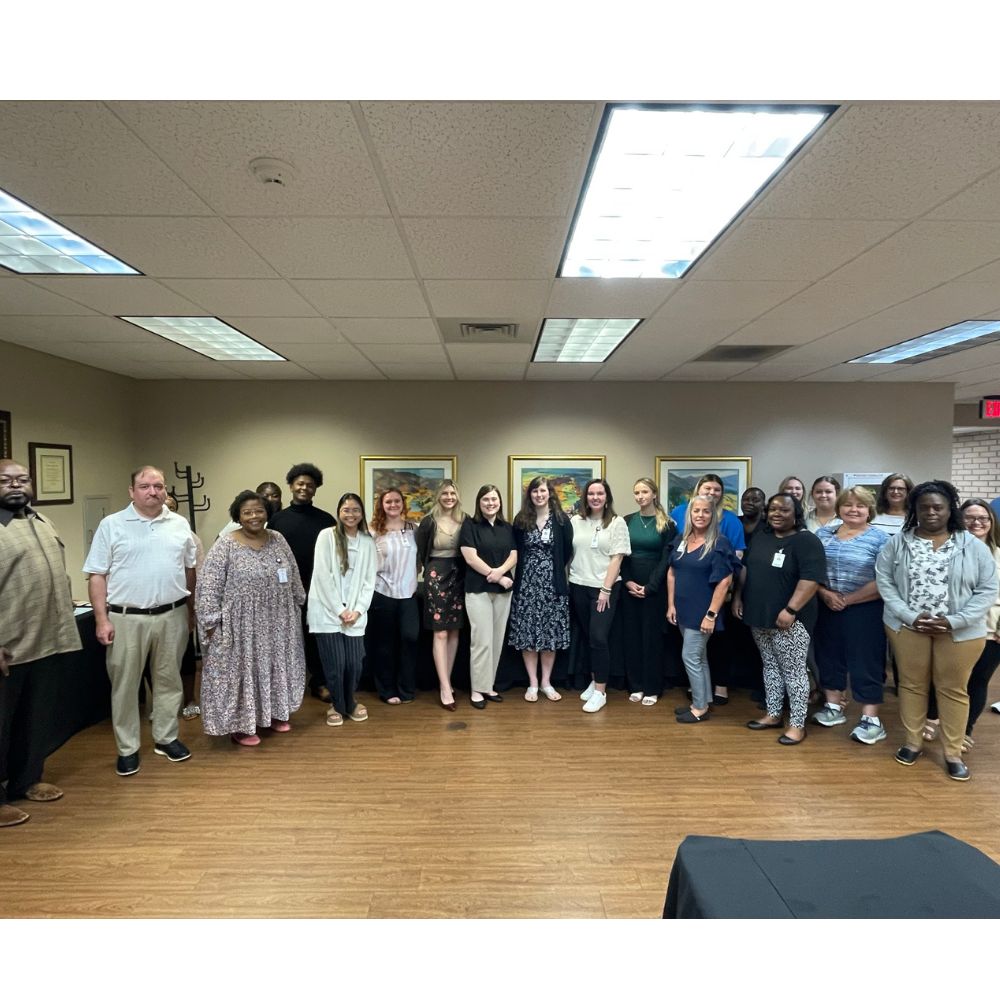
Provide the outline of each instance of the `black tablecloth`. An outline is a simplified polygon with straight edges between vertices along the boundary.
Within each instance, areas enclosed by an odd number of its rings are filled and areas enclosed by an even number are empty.
[[[765,841],[689,835],[680,845],[670,876],[663,917],[676,918],[1000,918],[1000,867],[977,849],[940,831],[930,831],[886,840]]]

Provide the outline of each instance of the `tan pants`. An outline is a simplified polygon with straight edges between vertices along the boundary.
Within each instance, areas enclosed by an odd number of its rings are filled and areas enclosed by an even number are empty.
[[[899,685],[899,707],[900,719],[906,733],[906,743],[912,748],[920,748],[926,722],[929,690],[932,681],[937,694],[942,741],[946,758],[959,761],[969,713],[968,681],[973,667],[982,653],[985,645],[985,638],[957,642],[948,634],[926,635],[905,628],[895,632],[887,628],[887,633],[897,665]]]
[[[141,743],[138,692],[142,674],[148,657],[153,685],[152,703],[153,707],[152,728],[154,743],[170,743],[178,736],[178,718],[183,694],[180,673],[180,665],[189,634],[187,606],[182,606],[160,615],[126,615],[109,611],[109,619],[114,629],[114,640],[107,650],[106,665],[112,688],[111,701],[113,727],[119,754],[123,756],[138,752]]]
[[[470,624],[470,675],[472,692],[488,693],[492,692],[501,655],[511,599],[511,591],[500,593],[466,593],[465,598],[466,609]]]

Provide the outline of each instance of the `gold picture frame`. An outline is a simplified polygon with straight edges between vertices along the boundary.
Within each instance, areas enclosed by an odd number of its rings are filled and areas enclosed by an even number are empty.
[[[574,513],[585,484],[590,479],[605,478],[606,455],[508,455],[508,520],[512,520],[521,505],[523,495],[528,483],[536,476],[543,475],[549,478],[564,511],[568,514]]]
[[[430,509],[436,491],[443,479],[457,480],[457,455],[412,456],[360,456],[360,494],[364,500],[369,520],[372,516],[376,496],[384,489],[394,487],[399,489],[404,498],[404,515],[407,520],[415,524],[419,523]]]
[[[661,504],[669,512],[690,499],[698,478],[707,473],[715,473],[723,480],[724,490],[722,501],[723,509],[740,515],[740,499],[743,493],[752,483],[752,460],[750,456],[655,456],[655,480],[658,486]]]

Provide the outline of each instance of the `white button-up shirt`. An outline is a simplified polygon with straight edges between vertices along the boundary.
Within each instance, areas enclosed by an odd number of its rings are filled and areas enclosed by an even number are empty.
[[[164,506],[160,515],[152,519],[144,518],[131,503],[126,509],[107,516],[100,522],[83,568],[84,573],[107,576],[107,599],[109,604],[140,608],[152,608],[175,602],[189,595],[184,568],[194,568],[196,564],[196,545],[188,522]]]

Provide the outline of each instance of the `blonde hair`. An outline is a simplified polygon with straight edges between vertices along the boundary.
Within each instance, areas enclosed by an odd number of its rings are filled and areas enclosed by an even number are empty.
[[[460,493],[456,483],[450,479],[443,479],[435,492],[433,502],[428,514],[436,522],[445,516],[449,516],[460,525],[467,515],[463,510],[461,503]],[[446,512],[440,504],[440,497],[443,491],[449,487],[453,489],[458,499],[456,505],[450,512]]]
[[[659,497],[659,489],[653,480],[648,477],[641,477],[634,482],[633,489],[640,484],[644,485],[652,491],[656,522],[656,532],[661,533],[674,523],[662,506]]]
[[[700,552],[699,559],[712,552],[718,540],[720,532],[719,528],[721,517],[721,504],[717,504],[713,498],[704,496],[695,496],[689,502],[685,514],[685,521],[682,542],[685,547],[689,537],[693,534],[692,509],[696,503],[703,503],[708,504],[712,513],[712,517],[705,531],[705,540]]]
[[[838,515],[841,506],[851,500],[855,501],[867,507],[869,512],[868,519],[870,524],[876,515],[876,502],[872,493],[867,489],[861,486],[855,486],[843,489],[837,495],[835,506],[835,510]]]

